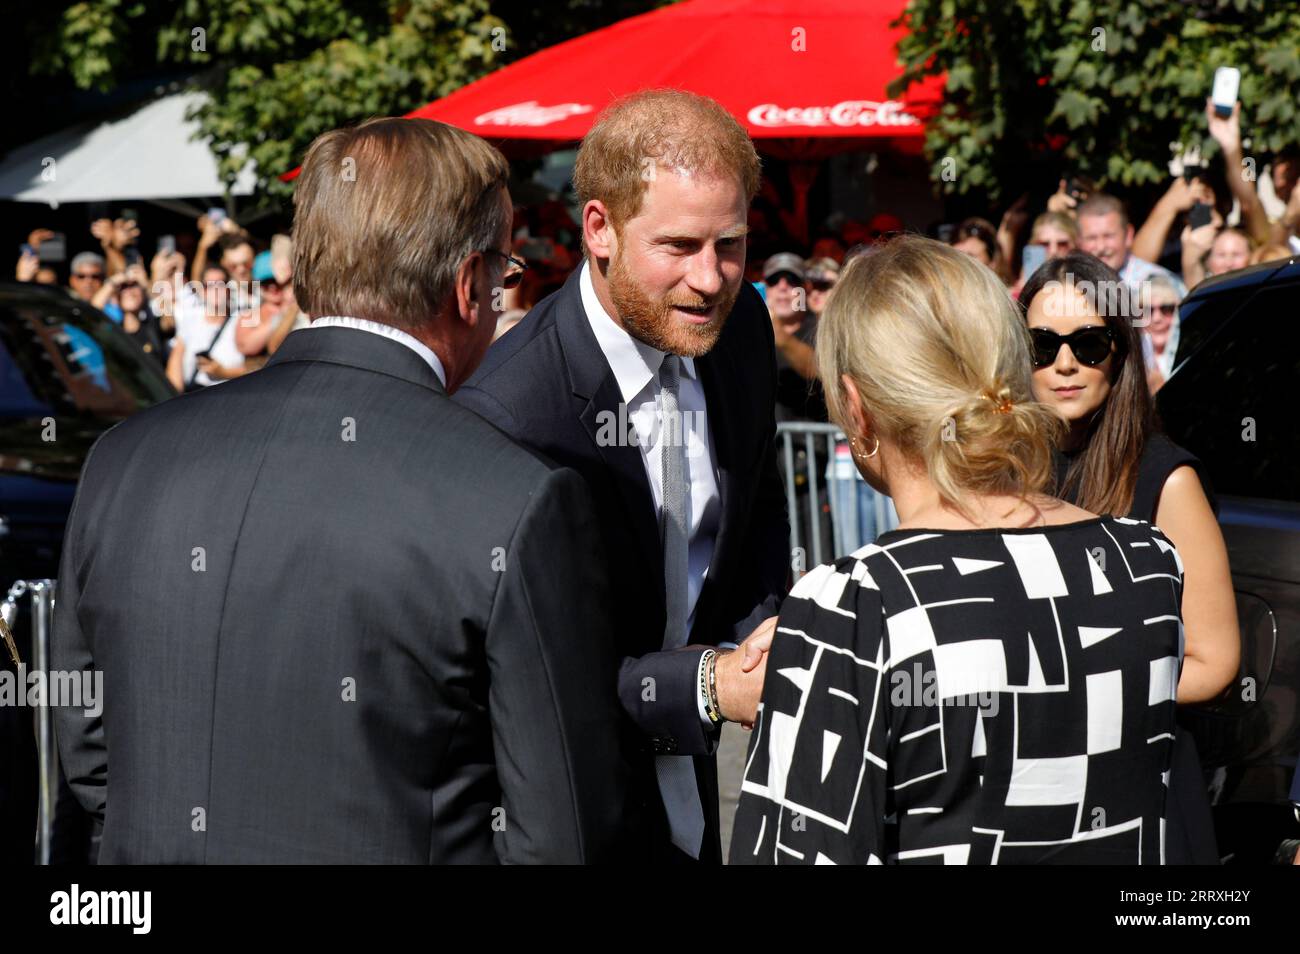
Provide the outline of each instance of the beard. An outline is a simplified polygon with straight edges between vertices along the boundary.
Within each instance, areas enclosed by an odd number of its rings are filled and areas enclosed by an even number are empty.
[[[646,294],[626,267],[620,250],[611,261],[607,276],[610,295],[622,324],[633,337],[660,351],[690,358],[701,357],[712,349],[718,340],[739,292],[739,286],[721,289],[713,298],[677,293],[655,300]],[[715,316],[705,325],[693,325],[682,322],[673,312],[674,308],[702,309],[716,306]]]

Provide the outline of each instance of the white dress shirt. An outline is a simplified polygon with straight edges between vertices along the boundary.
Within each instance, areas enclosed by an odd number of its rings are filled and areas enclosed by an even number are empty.
[[[614,322],[597,297],[590,274],[590,265],[584,262],[580,277],[580,290],[585,313],[599,345],[616,379],[629,422],[633,425],[652,492],[657,522],[661,518],[663,503],[662,472],[663,428],[660,421],[658,372],[666,354],[638,340]],[[682,357],[679,390],[679,407],[686,446],[686,467],[689,486],[687,630],[681,642],[688,641],[698,600],[712,556],[719,524],[721,504],[714,453],[707,421],[707,407],[704,393],[693,359]]]
[[[313,319],[309,328],[334,327],[343,327],[370,332],[398,342],[416,353],[432,370],[445,388],[446,384],[445,370],[438,356],[425,344],[404,331],[382,323],[348,316],[326,316]]]

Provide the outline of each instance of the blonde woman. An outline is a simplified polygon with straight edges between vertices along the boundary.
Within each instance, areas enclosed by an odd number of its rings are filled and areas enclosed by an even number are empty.
[[[906,236],[847,267],[823,318],[817,355],[832,417],[849,435],[864,479],[894,498],[901,526],[835,564],[818,567],[799,582],[784,605],[770,652],[731,846],[731,863],[1162,863],[1165,773],[1169,767],[1181,649],[1181,563],[1172,545],[1149,523],[1091,513],[1046,495],[1060,420],[1032,397],[1028,332],[1011,298],[992,273],[961,253],[930,240]]]

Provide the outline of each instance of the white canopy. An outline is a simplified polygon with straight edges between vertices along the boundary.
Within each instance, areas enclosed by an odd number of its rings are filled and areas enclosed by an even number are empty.
[[[184,92],[163,96],[122,117],[96,125],[84,124],[58,132],[13,150],[0,165],[0,198],[52,204],[120,200],[167,200],[224,195],[225,187],[217,173],[217,164],[204,139],[193,139],[199,124],[185,119],[187,110],[204,100],[204,92]],[[250,160],[230,190],[233,195],[251,195],[254,184],[254,166]]]

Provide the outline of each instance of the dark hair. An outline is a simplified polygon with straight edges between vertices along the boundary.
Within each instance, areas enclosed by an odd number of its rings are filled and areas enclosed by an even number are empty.
[[[253,246],[250,238],[245,232],[236,232],[222,235],[218,240],[218,247],[223,255],[227,252],[245,245]]]
[[[1076,251],[1066,256],[1050,259],[1037,269],[1023,287],[1019,301],[1026,318],[1034,298],[1053,283],[1072,287],[1084,295],[1092,309],[1111,331],[1117,346],[1112,360],[1110,394],[1089,422],[1082,449],[1074,458],[1056,492],[1092,512],[1126,516],[1131,509],[1140,459],[1150,435],[1159,428],[1148,386],[1139,333],[1131,319],[1140,313],[1137,297],[1115,271],[1092,255]]]
[[[198,278],[205,281],[207,273],[214,270],[220,272],[224,283],[230,281],[230,275],[227,269],[223,266],[216,262],[207,262]]]
[[[998,248],[996,236],[996,229],[990,221],[977,217],[966,218],[959,224],[947,244],[954,245],[968,238],[975,237],[986,247],[990,262],[996,262],[998,255]]]

